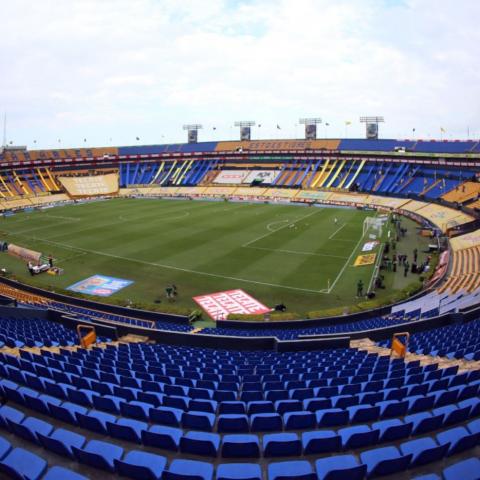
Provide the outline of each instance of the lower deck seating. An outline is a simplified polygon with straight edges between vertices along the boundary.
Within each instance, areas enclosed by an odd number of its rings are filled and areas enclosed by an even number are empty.
[[[52,454],[102,471],[138,478],[207,479],[234,478],[286,479],[291,478],[345,478],[346,473],[353,478],[409,471],[411,479],[422,465],[433,465],[436,470],[467,471],[470,464],[455,466],[465,453],[476,455],[480,432],[480,370],[458,374],[458,367],[441,369],[435,364],[426,366],[352,349],[288,353],[266,352],[241,352],[141,344],[122,344],[117,347],[71,350],[61,349],[58,354],[46,351],[39,355],[22,350],[20,358],[2,354],[0,366],[0,390],[9,403],[0,408],[0,426],[16,438],[26,440],[25,447],[38,444],[48,456]],[[2,456],[0,438],[0,469],[8,456]]]
[[[204,328],[201,333],[213,335],[244,336],[248,337],[261,336],[274,336],[283,340],[289,340],[296,339],[303,335],[319,335],[337,333],[339,334],[385,327],[404,324],[412,318],[398,318],[397,319],[381,317],[374,317],[374,318],[347,323],[341,323],[334,325],[303,328],[228,328],[220,326],[216,328]]]
[[[464,358],[467,360],[480,360],[480,318],[460,325],[451,325],[413,334],[410,337],[409,350],[416,353],[437,356],[442,356],[459,359]],[[380,346],[390,347],[390,340],[379,342]]]
[[[0,317],[0,347],[6,345],[11,348],[34,347],[40,348],[45,347],[72,346],[78,343],[78,335],[72,330],[68,329],[62,325],[43,318],[41,319],[22,317],[18,318]]]

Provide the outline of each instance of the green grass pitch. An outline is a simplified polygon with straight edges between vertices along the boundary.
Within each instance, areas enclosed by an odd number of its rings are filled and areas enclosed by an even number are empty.
[[[153,304],[159,298],[163,305],[167,304],[164,292],[166,284],[175,283],[180,291],[175,305],[194,309],[193,296],[236,288],[241,288],[268,306],[284,301],[289,310],[299,313],[354,304],[358,279],[362,278],[366,288],[370,282],[374,266],[353,267],[353,263],[367,239],[361,238],[364,219],[377,213],[352,209],[224,202],[142,199],[114,199],[114,200],[63,206],[30,213],[22,213],[0,220],[1,239],[53,255],[56,264],[64,269],[64,274],[57,277],[46,274],[31,277],[22,261],[4,254],[0,256],[0,266],[5,267],[21,280],[43,287],[49,286],[59,290],[95,274],[100,274],[134,280],[134,284],[109,297]],[[415,224],[405,218],[403,222],[410,232],[399,245],[408,255],[416,247],[422,249],[427,241],[414,234]],[[413,281],[412,275],[406,278],[400,272],[387,278],[387,289],[379,295],[387,295]]]

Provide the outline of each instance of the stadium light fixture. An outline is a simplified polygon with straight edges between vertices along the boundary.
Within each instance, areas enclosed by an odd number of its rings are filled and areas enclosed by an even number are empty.
[[[240,140],[243,141],[250,141],[251,139],[251,126],[255,126],[256,122],[254,121],[235,121],[233,126],[241,128],[240,129]]]
[[[198,141],[198,130],[202,129],[204,127],[200,124],[185,124],[187,125],[183,125],[183,130],[187,130],[188,132],[188,143],[197,143]]]
[[[366,124],[366,139],[378,139],[378,124],[385,121],[383,116],[360,116],[360,122]]]
[[[305,125],[305,139],[308,140],[315,140],[317,137],[317,129],[316,125],[322,123],[322,119],[317,117],[313,118],[301,118],[299,119],[299,123]]]

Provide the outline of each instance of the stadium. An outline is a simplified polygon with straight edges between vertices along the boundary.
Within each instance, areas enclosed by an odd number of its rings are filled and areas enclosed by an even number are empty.
[[[3,139],[0,149],[0,480],[114,480],[361,480],[381,477],[393,480],[480,480],[480,155],[477,2],[417,0],[221,0],[172,2],[168,0],[20,1],[2,4],[2,73],[0,80]]]
[[[76,462],[94,479],[98,468],[132,478],[178,478],[212,478],[214,467],[219,478],[285,478],[284,469],[292,472],[287,478],[337,478],[392,474],[467,454],[476,446],[478,435],[479,338],[480,248],[478,213],[480,142],[361,139],[248,140],[65,150],[4,149],[1,161],[2,257],[2,391],[9,404],[1,407],[1,423],[21,447],[11,450],[2,463],[5,473],[19,468],[10,459],[34,446],[59,466]],[[391,336],[401,334],[398,341],[400,357],[391,356]],[[134,306],[149,299],[156,308],[145,311]],[[46,463],[32,460],[28,468],[46,469]],[[165,292],[163,286],[173,284],[179,293]],[[377,291],[383,299],[379,308],[374,306]],[[113,301],[123,291],[129,300]],[[365,285],[363,293],[356,290],[359,279]]]

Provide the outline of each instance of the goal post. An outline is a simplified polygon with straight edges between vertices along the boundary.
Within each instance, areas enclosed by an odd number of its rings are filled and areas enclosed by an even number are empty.
[[[372,239],[380,239],[382,236],[384,226],[388,219],[388,216],[374,216],[368,217],[364,219],[363,226],[363,238],[368,234],[372,236]]]

